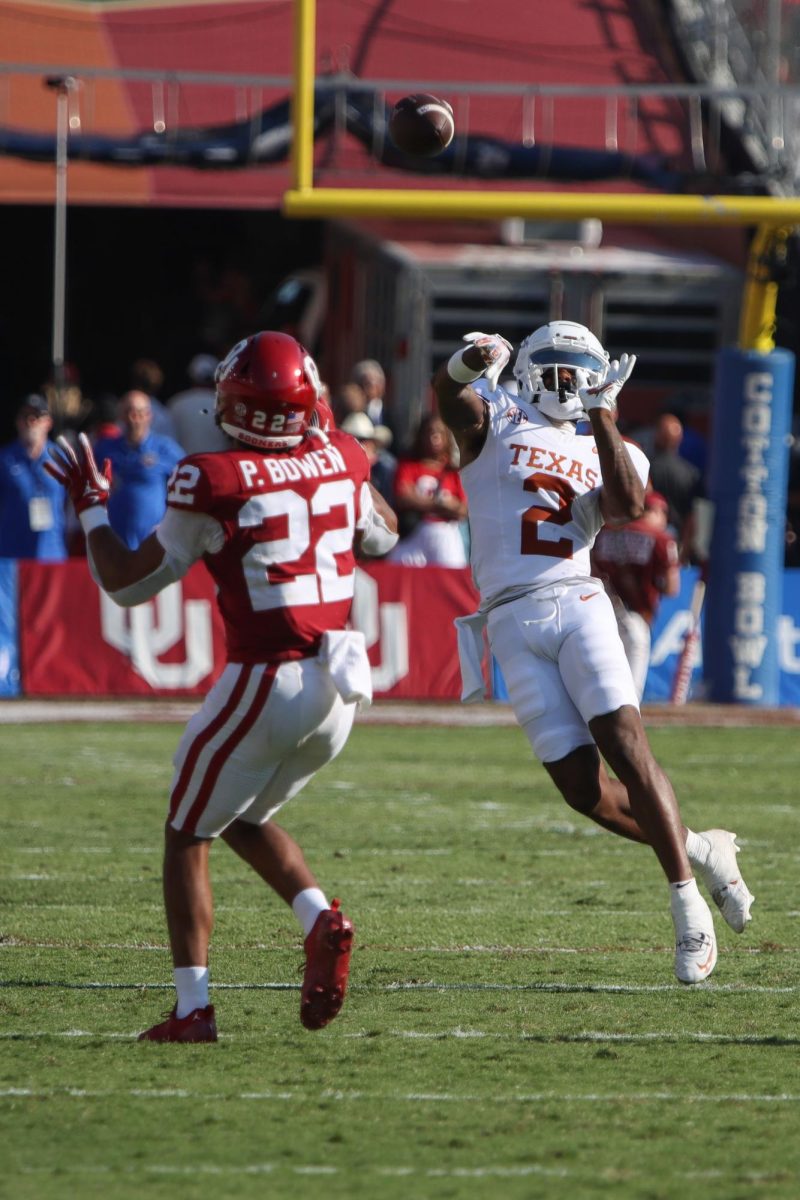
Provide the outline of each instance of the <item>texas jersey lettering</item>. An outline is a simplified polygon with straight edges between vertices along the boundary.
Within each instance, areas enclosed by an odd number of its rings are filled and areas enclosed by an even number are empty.
[[[481,392],[488,407],[488,433],[478,457],[462,469],[461,476],[468,499],[472,568],[484,607],[504,591],[591,576],[590,549],[603,522],[599,507],[600,465],[594,437],[576,434],[574,424],[553,425],[534,408],[501,389],[492,393]],[[641,481],[645,484],[649,469],[648,459],[636,445],[626,444]]]
[[[248,448],[190,456],[179,464],[168,483],[167,514],[157,534],[170,555],[185,562],[202,556],[219,589],[218,602],[225,626],[229,662],[279,662],[315,655],[325,630],[345,629],[353,599],[355,563],[353,542],[362,514],[369,464],[361,445],[348,436],[332,430],[327,444],[307,439],[288,451],[267,454]]]

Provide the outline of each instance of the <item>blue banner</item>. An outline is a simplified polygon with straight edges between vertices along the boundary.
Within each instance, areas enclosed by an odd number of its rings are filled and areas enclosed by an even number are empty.
[[[20,681],[18,648],[17,562],[13,560],[0,560],[0,697],[6,698],[20,695]]]
[[[690,623],[690,604],[697,575],[696,569],[684,569],[681,573],[681,587],[678,596],[663,600],[654,622],[650,664],[643,702],[668,702],[672,682],[686,631]],[[775,624],[776,659],[778,670],[777,706],[800,706],[800,569],[782,570],[780,581],[783,599]],[[712,699],[704,680],[703,653],[699,644],[689,699]],[[702,644],[708,644],[708,618],[705,612],[702,618],[707,630]]]
[[[720,354],[715,385],[714,427],[708,492],[714,512],[706,608],[705,643],[707,699],[713,701],[773,706],[779,702],[778,620],[781,608],[787,493],[788,455],[794,372],[794,354],[780,349],[767,354],[728,348]]]

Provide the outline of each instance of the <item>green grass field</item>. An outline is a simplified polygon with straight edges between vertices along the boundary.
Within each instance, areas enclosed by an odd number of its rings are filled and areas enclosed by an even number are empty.
[[[686,821],[696,829],[722,825],[740,833],[744,876],[757,898],[753,921],[741,938],[717,921],[721,955],[711,982],[691,990],[674,982],[667,889],[651,853],[601,832],[562,805],[518,729],[357,727],[344,753],[286,810],[284,824],[299,840],[328,895],[339,895],[358,932],[349,993],[343,1013],[327,1030],[308,1034],[298,1021],[301,938],[292,915],[221,843],[211,853],[217,912],[211,967],[221,1042],[213,1046],[138,1046],[134,1036],[173,1004],[160,892],[160,839],[178,725],[0,726],[2,851],[0,1102],[3,1137],[0,1195],[16,1200],[85,1197],[387,1198],[432,1197],[793,1198],[800,1196],[800,995],[797,792],[800,740],[793,730],[676,728],[653,731],[653,745],[676,785]]]

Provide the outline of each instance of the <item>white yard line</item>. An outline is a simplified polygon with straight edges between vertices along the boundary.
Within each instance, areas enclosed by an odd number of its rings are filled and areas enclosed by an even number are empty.
[[[551,1044],[657,1044],[704,1043],[730,1045],[798,1045],[800,1036],[776,1033],[754,1034],[722,1034],[687,1030],[677,1033],[670,1031],[653,1031],[637,1033],[612,1033],[601,1031],[583,1031],[573,1034],[559,1034],[513,1033],[467,1029],[437,1031],[399,1030],[380,1030],[380,1036],[405,1040],[441,1041],[450,1040],[497,1040]],[[35,1030],[8,1030],[0,1032],[0,1040],[16,1041],[41,1040],[51,1038],[131,1041],[137,1038],[139,1030],[127,1033],[74,1029],[59,1031]],[[219,1034],[220,1040],[233,1043],[259,1043],[272,1038],[283,1041],[286,1034],[282,1031],[263,1030],[253,1034]],[[326,1039],[358,1040],[375,1038],[375,1030],[341,1031],[334,1027],[326,1033]]]
[[[753,994],[775,995],[794,994],[800,991],[800,985],[776,986],[740,984],[718,984],[712,979],[688,988],[679,982],[656,985],[533,982],[518,984],[472,982],[398,982],[380,985],[349,983],[349,990],[375,994],[403,991],[466,992],[519,992],[569,994],[614,994],[631,995],[675,992],[683,994],[703,991],[738,995]],[[128,990],[141,991],[172,990],[173,983],[147,981],[129,982],[42,980],[6,980],[0,980],[0,989],[25,989],[48,988],[59,990],[91,991],[96,990]],[[272,982],[212,982],[210,988],[217,991],[300,991],[300,983]]]
[[[422,946],[394,945],[385,941],[375,944],[361,940],[359,946],[360,950],[395,954],[456,955],[461,954],[524,955],[564,954],[568,955],[661,954],[667,951],[667,946],[643,946],[619,945],[587,946],[487,944],[434,945]],[[122,950],[128,952],[160,952],[169,950],[167,943],[153,943],[83,942],[78,938],[68,941],[36,941],[7,936],[0,943],[0,952],[7,950],[49,949],[74,951]],[[276,943],[225,943],[214,941],[214,952],[293,952],[298,946]],[[739,946],[724,949],[723,953],[737,955],[750,955],[797,954],[797,947],[771,945],[767,947]],[[657,914],[642,912],[610,912],[603,914],[603,910],[593,910],[593,915],[610,915],[631,917],[652,916]],[[576,915],[571,912],[540,913],[536,915],[549,916]],[[37,906],[16,906],[21,908]]]
[[[590,1176],[593,1183],[607,1179],[607,1171],[599,1173],[564,1167],[548,1167],[538,1163],[525,1163],[509,1165],[490,1163],[475,1167],[429,1168],[405,1165],[360,1165],[356,1168],[325,1165],[294,1166],[286,1163],[259,1163],[232,1165],[221,1165],[200,1162],[186,1165],[147,1163],[123,1166],[93,1163],[74,1165],[58,1165],[58,1176],[93,1177],[109,1174],[133,1177],[146,1176],[169,1176],[183,1178],[220,1178],[267,1175],[324,1176],[354,1177],[360,1185],[366,1175],[387,1178],[431,1179],[536,1178],[584,1181]],[[731,1181],[739,1185],[755,1185],[776,1180],[774,1173],[752,1172],[727,1172],[717,1168],[704,1171],[671,1171],[668,1178],[697,1184],[699,1180]],[[45,1166],[23,1166],[18,1174],[28,1176],[53,1176],[57,1169]],[[625,1179],[650,1178],[642,1172],[626,1169]],[[797,1174],[781,1168],[778,1173],[782,1181],[799,1178]]]
[[[339,1102],[429,1103],[434,1104],[469,1103],[517,1104],[652,1103],[712,1104],[735,1103],[800,1104],[800,1093],[717,1092],[709,1093],[693,1093],[688,1091],[598,1092],[585,1093],[549,1091],[542,1092],[493,1094],[489,1093],[409,1092],[338,1090],[323,1089],[320,1093],[300,1090],[214,1093],[184,1089],[85,1089],[74,1087],[52,1088],[11,1088],[0,1089],[0,1099],[30,1098],[41,1099],[57,1097],[103,1099],[123,1096],[148,1100],[168,1099],[186,1099],[192,1102],[268,1102],[294,1100],[302,1103]]]

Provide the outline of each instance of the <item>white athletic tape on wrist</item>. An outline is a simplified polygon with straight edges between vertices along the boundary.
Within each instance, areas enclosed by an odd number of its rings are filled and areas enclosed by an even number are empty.
[[[104,505],[95,505],[79,513],[79,520],[85,534],[88,536],[90,532],[96,528],[109,525],[109,521],[107,511]]]
[[[457,350],[450,358],[447,365],[447,372],[451,379],[458,383],[467,384],[475,381],[483,375],[485,368],[476,371],[465,364],[463,360],[463,350]]]

